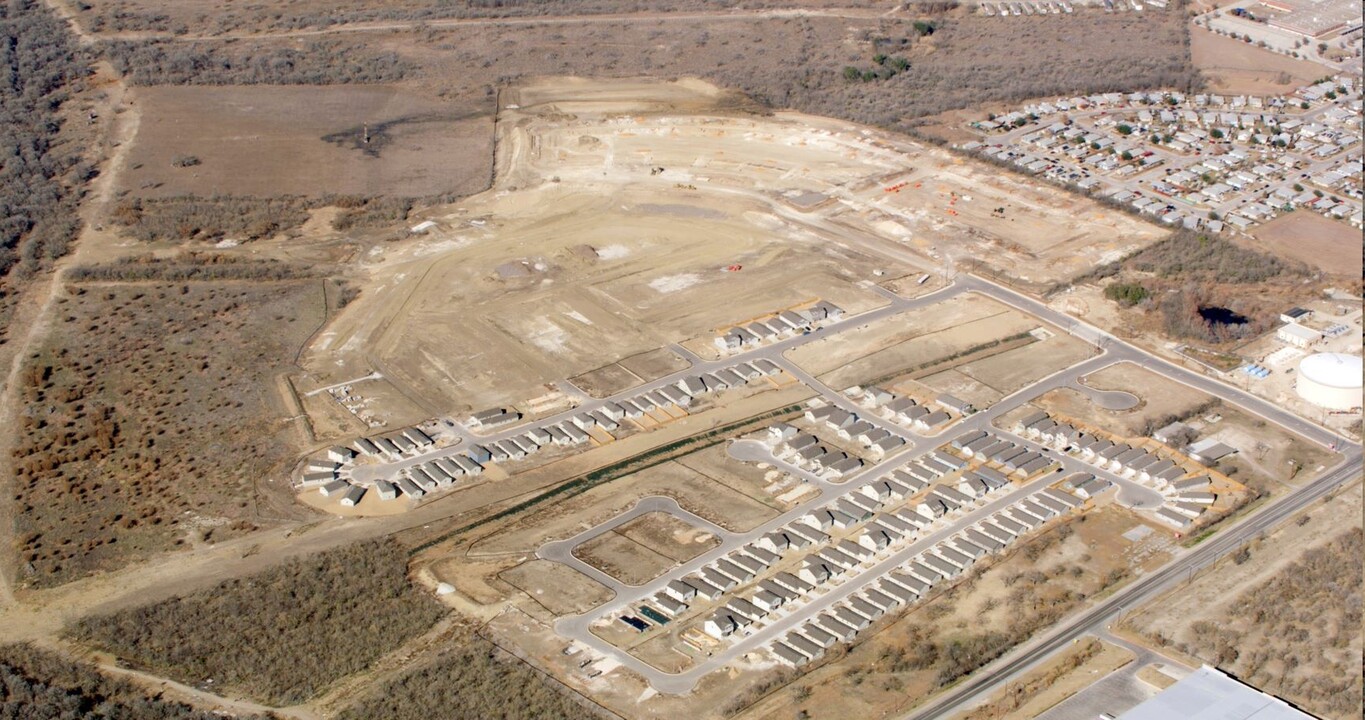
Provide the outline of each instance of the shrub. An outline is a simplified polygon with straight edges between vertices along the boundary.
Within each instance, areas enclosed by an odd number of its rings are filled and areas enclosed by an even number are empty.
[[[218,720],[219,714],[199,711],[184,704],[147,696],[131,683],[104,675],[91,665],[70,661],[53,653],[26,644],[0,646],[0,717],[16,720]],[[264,719],[254,715],[242,720]]]
[[[192,684],[207,679],[264,701],[284,705],[305,701],[339,678],[361,670],[379,657],[428,629],[444,613],[441,605],[413,590],[406,576],[407,553],[393,541],[364,542],[291,561],[270,570],[172,600],[81,621],[72,631],[77,639],[116,654],[134,664]]]
[[[459,638],[450,648],[434,659],[404,674],[341,712],[337,720],[369,720],[376,717],[391,720],[537,720],[541,718],[555,718],[559,720],[593,720],[599,715],[589,710],[551,680],[482,638],[473,635]]]
[[[1113,283],[1105,288],[1104,294],[1107,299],[1114,301],[1125,307],[1130,307],[1139,303],[1149,297],[1149,293],[1141,284],[1133,283]]]
[[[73,91],[90,72],[89,57],[77,46],[65,23],[37,0],[14,0],[0,5],[0,53],[5,71],[0,82],[0,147],[5,155],[0,164],[0,341],[5,331],[6,308],[14,301],[7,282],[12,272],[33,273],[64,254],[81,227],[76,207],[81,186],[94,174],[93,168],[81,154],[82,142],[63,142],[64,109]]]

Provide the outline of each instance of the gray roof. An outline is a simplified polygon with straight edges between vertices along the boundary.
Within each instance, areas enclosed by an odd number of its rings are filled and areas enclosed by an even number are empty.
[[[1296,720],[1311,720],[1312,716],[1298,710],[1283,701],[1237,681],[1213,668],[1204,666],[1150,699],[1120,716],[1118,720],[1165,720],[1179,717],[1183,720]]]

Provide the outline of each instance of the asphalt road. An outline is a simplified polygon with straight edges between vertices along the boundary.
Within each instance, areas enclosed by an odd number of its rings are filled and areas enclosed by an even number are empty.
[[[568,565],[608,587],[619,595],[629,591],[632,587],[576,557],[572,552],[576,547],[589,540],[623,525],[639,517],[656,512],[667,513],[692,526],[710,532],[723,540],[734,536],[731,532],[681,508],[674,498],[662,496],[649,496],[639,500],[631,509],[565,540],[546,543],[536,550],[538,557]]]

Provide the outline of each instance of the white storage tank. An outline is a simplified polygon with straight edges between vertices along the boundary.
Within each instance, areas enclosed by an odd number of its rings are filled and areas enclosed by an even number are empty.
[[[1360,407],[1362,403],[1362,357],[1338,353],[1318,353],[1306,357],[1299,363],[1299,375],[1296,386],[1300,397],[1316,405],[1333,410],[1349,410]]]

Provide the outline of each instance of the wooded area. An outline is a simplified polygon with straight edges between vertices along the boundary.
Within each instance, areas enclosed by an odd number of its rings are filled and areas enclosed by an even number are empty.
[[[0,646],[0,720],[216,720],[221,717],[214,713],[202,712],[184,704],[148,696],[130,683],[107,676],[88,664],[74,662],[30,645]],[[239,720],[266,720],[261,716],[239,716]]]
[[[82,184],[94,175],[94,167],[80,155],[80,143],[60,143],[64,125],[63,110],[78,83],[90,73],[89,58],[76,45],[66,25],[37,0],[13,0],[0,5],[0,60],[5,71],[0,87],[0,144],[5,158],[0,163],[0,343],[5,337],[16,278],[36,272],[65,252],[81,226],[76,209]]]
[[[1332,718],[1358,718],[1362,704],[1361,642],[1363,561],[1362,529],[1355,528],[1337,536],[1329,544],[1309,549],[1269,580],[1243,593],[1233,606],[1237,613],[1225,622],[1197,621],[1190,626],[1192,642],[1175,642],[1175,647],[1232,673],[1249,684],[1297,703],[1310,712]],[[1172,643],[1163,631],[1153,638],[1161,645]]]
[[[429,629],[445,612],[441,605],[412,587],[406,575],[407,553],[391,540],[364,542],[288,562],[270,570],[161,603],[80,621],[71,632],[76,639],[110,652],[139,667],[192,684],[213,677],[216,687],[225,687],[274,705],[290,705],[309,699],[340,678],[363,669],[376,659]]]
[[[595,720],[601,716],[540,673],[499,649],[490,642],[472,634],[461,637],[439,656],[390,682],[342,712],[337,720],[370,720],[376,718],[395,720],[538,720],[545,718],[560,720]]]

